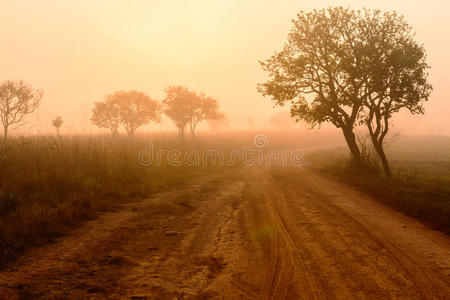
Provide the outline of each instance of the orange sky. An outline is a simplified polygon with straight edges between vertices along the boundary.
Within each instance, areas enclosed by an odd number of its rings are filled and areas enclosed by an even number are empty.
[[[256,84],[267,78],[257,61],[266,58],[282,47],[291,26],[290,21],[298,11],[337,5],[359,8],[363,6],[388,10],[396,10],[403,14],[417,32],[417,39],[425,44],[431,65],[430,80],[435,89],[427,106],[427,116],[413,118],[405,114],[397,117],[396,128],[403,133],[436,134],[450,134],[450,79],[448,75],[450,68],[450,25],[450,4],[446,1],[359,1],[346,1],[202,0],[156,1],[148,0],[94,0],[63,1],[57,0],[0,0],[0,81],[8,79],[22,79],[46,91],[38,113],[30,117],[26,127],[30,131],[50,129],[50,119],[59,114],[65,119],[64,132],[93,131],[89,120],[93,102],[101,100],[105,95],[121,89],[135,89],[144,91],[156,99],[163,99],[163,89],[171,84],[182,84],[220,99],[222,110],[229,116],[231,128],[248,128],[247,119],[251,117],[256,128],[265,128],[274,110],[270,101],[261,97],[256,91]],[[165,120],[162,124],[150,126],[155,130],[172,129],[171,121]]]

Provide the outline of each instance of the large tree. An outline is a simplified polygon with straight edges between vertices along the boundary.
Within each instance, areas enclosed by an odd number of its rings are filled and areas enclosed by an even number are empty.
[[[35,90],[28,84],[23,81],[11,81],[10,80],[3,82],[0,86],[0,117],[3,127],[4,133],[4,137],[8,138],[8,131],[11,125],[19,124],[24,121],[25,116],[35,111],[40,105],[43,93],[42,90]]]
[[[153,100],[147,95],[144,92],[134,91],[119,91],[111,95],[106,96],[104,102],[97,102],[94,107],[92,121],[95,124],[100,127],[110,128],[113,134],[117,133],[119,126],[122,125],[130,137],[134,136],[136,129],[153,121],[158,122],[160,121],[160,106],[157,101]]]
[[[365,100],[362,123],[366,125],[374,147],[379,156],[386,176],[391,177],[391,170],[384,149],[383,145],[390,128],[390,120],[393,114],[403,109],[407,110],[413,114],[424,114],[423,105],[431,93],[432,87],[427,81],[429,67],[426,61],[426,54],[423,46],[415,41],[415,34],[403,17],[394,12],[387,12],[364,10],[364,24],[367,29],[365,40],[367,44],[367,55],[370,59],[369,70],[370,80],[367,85],[368,95]]]
[[[293,21],[293,26],[283,50],[261,63],[263,69],[269,73],[270,80],[259,85],[258,89],[263,95],[270,96],[279,106],[290,105],[292,116],[298,120],[304,120],[313,127],[319,126],[326,121],[341,129],[354,160],[360,165],[361,155],[355,138],[354,129],[358,122],[358,117],[368,93],[367,84],[369,80],[368,67],[369,62],[366,54],[367,48],[365,40],[366,29],[364,25],[364,19],[361,12],[339,7],[305,12],[301,11]]]

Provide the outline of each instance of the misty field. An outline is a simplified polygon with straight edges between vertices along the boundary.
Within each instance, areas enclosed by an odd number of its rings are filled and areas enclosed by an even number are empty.
[[[182,185],[186,180],[214,168],[170,166],[163,159],[160,165],[144,165],[138,160],[139,152],[147,148],[149,144],[166,149],[179,147],[175,138],[154,136],[137,138],[132,140],[124,137],[111,138],[110,136],[29,136],[0,140],[0,260],[4,263],[30,245],[40,245],[61,234],[67,229],[83,220],[95,217],[99,210],[111,210],[120,202],[148,197],[157,192]]]
[[[352,282],[362,275],[368,278],[375,273],[386,281],[392,275],[402,282],[402,294],[409,295],[416,293],[416,287],[406,280],[404,268],[417,268],[417,261],[398,261],[392,257],[412,255],[389,245],[403,240],[416,251],[424,246],[421,238],[430,231],[412,219],[401,218],[372,198],[426,222],[435,228],[448,233],[449,199],[449,159],[446,154],[450,146],[449,139],[430,137],[400,137],[387,152],[392,155],[393,177],[389,180],[382,176],[380,167],[360,173],[351,165],[350,154],[332,132],[315,133],[300,131],[271,131],[264,134],[269,144],[262,148],[256,148],[254,132],[232,132],[203,136],[180,143],[175,134],[139,135],[132,139],[122,136],[60,136],[20,137],[3,140],[0,148],[1,184],[0,246],[2,261],[0,295],[7,298],[16,295],[30,299],[75,297],[126,298],[149,296],[158,298],[195,295],[205,298],[213,298],[221,294],[233,299],[244,293],[255,299],[259,295],[285,293],[287,299],[295,298],[306,290],[309,296],[314,294],[292,270],[303,273],[309,281],[316,280],[326,271],[333,275],[329,280],[341,280],[350,274]],[[241,148],[291,151],[302,148],[305,154],[302,165],[244,165],[242,157],[226,167],[221,161],[207,165],[173,166],[165,155],[160,164],[142,162],[142,151],[149,149],[151,144],[157,154],[159,150],[204,153],[212,149],[224,152],[226,162],[234,150]],[[445,283],[433,275],[431,285],[420,286],[421,292],[434,293],[433,286],[441,287],[437,293],[445,294]],[[342,281],[334,289],[322,288],[327,294],[340,293],[351,296],[352,288]],[[309,253],[311,267],[305,269],[290,252]],[[436,271],[420,261],[420,280],[427,280]],[[444,252],[442,236],[436,235],[435,252],[438,258]],[[380,297],[398,291],[377,286],[375,293]],[[360,258],[351,265],[338,265],[349,255]],[[264,282],[280,279],[281,285],[271,285]],[[292,280],[301,283],[295,285],[297,290],[290,288]],[[372,296],[374,289],[360,292]]]
[[[376,158],[369,148],[365,150],[365,156],[369,161],[372,168],[359,171],[350,165],[345,147],[330,147],[307,154],[306,160],[310,161],[312,167],[323,173],[331,174],[345,182],[358,187],[363,191],[375,196],[382,202],[410,215],[425,221],[433,227],[450,233],[450,138],[445,136],[411,136],[397,138],[389,145],[388,149],[394,177],[390,180],[380,176]]]
[[[2,39],[0,51],[0,299],[266,299],[300,299],[450,299],[450,86],[449,82],[450,4],[418,1],[329,1],[196,0],[72,1],[43,0],[39,1],[0,1],[0,28]]]
[[[160,164],[144,165],[139,160],[139,153],[151,144],[157,149],[196,149],[221,149],[227,156],[234,149],[253,143],[254,132],[222,134],[217,136],[207,135],[182,146],[174,135],[143,135],[135,138],[102,136],[63,136],[19,137],[0,141],[0,229],[0,248],[3,263],[30,246],[43,244],[62,234],[83,220],[95,218],[99,211],[113,210],[121,203],[147,198],[156,193],[181,186],[191,179],[201,175],[216,173],[224,169],[224,165],[172,166],[163,158]],[[267,133],[271,144],[267,148],[280,149],[305,149],[304,166],[336,176],[402,211],[426,221],[436,228],[448,232],[450,211],[450,139],[439,137],[401,138],[389,148],[394,176],[392,180],[384,179],[377,171],[360,173],[349,167],[349,154],[343,146],[328,146],[341,141],[331,133],[318,134],[292,131],[290,137],[275,131]],[[236,161],[232,167],[240,166],[240,161]]]

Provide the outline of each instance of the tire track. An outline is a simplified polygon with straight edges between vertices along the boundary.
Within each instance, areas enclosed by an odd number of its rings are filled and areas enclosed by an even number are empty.
[[[339,254],[345,257],[339,264],[350,270],[357,271],[358,276],[348,277],[355,279],[353,283],[361,287],[365,283],[361,280],[370,276],[378,280],[378,287],[374,287],[374,291],[390,291],[391,296],[408,294],[412,297],[424,299],[430,299],[434,298],[445,299],[448,295],[448,287],[440,281],[438,276],[431,273],[428,267],[423,265],[415,253],[406,253],[392,242],[388,237],[354,217],[343,209],[335,205],[330,197],[323,193],[317,185],[306,177],[305,172],[297,172],[298,176],[293,179],[292,172],[276,180],[283,186],[282,190],[289,191],[291,199],[309,195],[308,201],[301,201],[306,206],[295,210],[298,215],[299,211],[302,218],[311,224],[308,229],[324,251],[329,255],[333,255],[333,249],[336,249],[336,239],[333,243],[332,235],[338,236],[340,240],[346,242],[345,246],[350,252]],[[375,255],[380,255],[391,270],[398,269],[399,273],[385,274],[378,264],[371,259]],[[321,225],[317,222],[331,223],[330,221],[338,224],[335,229],[330,229],[330,225]],[[368,249],[368,245],[373,245],[376,251],[384,250],[383,252],[370,254],[374,250]],[[326,227],[328,232],[324,237],[323,232],[317,230],[321,227]],[[368,250],[370,255],[361,256],[360,250]],[[397,282],[391,282],[391,275],[397,275]],[[352,258],[360,256],[356,264],[352,262]],[[354,233],[352,237],[346,236],[342,232]],[[403,285],[408,282],[410,287],[406,289]],[[328,217],[322,221],[318,221],[325,216]],[[295,206],[291,200],[289,205]],[[341,282],[346,285],[350,282]]]
[[[325,194],[317,188],[316,184],[307,179],[302,179],[307,182],[307,186],[315,189],[322,199],[320,199],[328,204],[321,207],[325,210],[326,209],[332,213],[343,216],[344,221],[358,229],[366,236],[376,243],[380,249],[388,249],[386,254],[402,268],[415,285],[416,289],[420,294],[423,299],[431,299],[435,296],[442,299],[449,295],[446,292],[445,294],[441,291],[447,289],[441,283],[434,279],[429,273],[429,269],[412,256],[396,246],[390,240],[387,236],[383,236],[374,228],[370,227],[351,215],[349,213],[333,204],[332,200]]]

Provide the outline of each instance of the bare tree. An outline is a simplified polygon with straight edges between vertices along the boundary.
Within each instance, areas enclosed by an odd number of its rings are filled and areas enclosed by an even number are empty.
[[[52,124],[54,128],[55,128],[58,135],[59,135],[60,131],[61,128],[64,122],[61,116],[57,116],[56,118],[52,120]]]
[[[35,90],[28,84],[23,81],[8,81],[3,82],[0,86],[0,117],[3,127],[4,133],[4,137],[8,138],[8,131],[11,125],[23,123],[24,117],[29,114],[34,112],[39,106],[41,102],[43,94],[43,90]]]

